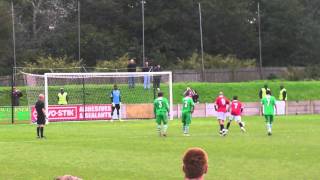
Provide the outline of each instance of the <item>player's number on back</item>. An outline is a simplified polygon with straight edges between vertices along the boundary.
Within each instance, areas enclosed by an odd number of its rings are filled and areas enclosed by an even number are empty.
[[[234,108],[237,109],[238,109],[238,103],[234,103]]]
[[[221,104],[223,105],[227,104],[226,103],[225,99],[221,99]]]
[[[162,108],[163,104],[162,106],[162,101],[159,101],[159,108]]]
[[[269,98],[267,98],[267,106],[270,106],[270,103],[271,99]]]
[[[184,101],[184,107],[187,108],[188,106],[188,102],[186,101]]]

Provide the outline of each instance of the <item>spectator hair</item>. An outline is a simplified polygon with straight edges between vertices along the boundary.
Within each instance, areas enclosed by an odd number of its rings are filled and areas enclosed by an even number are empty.
[[[158,92],[158,97],[163,97],[163,92]]]
[[[185,175],[186,178],[190,178],[190,179],[202,177],[201,176],[206,173],[208,162],[208,157],[206,153],[203,149],[199,148],[189,148],[184,155],[183,160],[183,168]]]
[[[267,95],[271,95],[271,91],[269,90],[267,90],[266,93]]]

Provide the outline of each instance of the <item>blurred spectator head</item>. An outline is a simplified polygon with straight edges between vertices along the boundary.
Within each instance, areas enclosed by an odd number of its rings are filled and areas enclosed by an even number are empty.
[[[264,88],[267,89],[268,88],[268,84],[264,84]]]
[[[185,178],[186,180],[193,179],[202,180],[207,172],[208,170],[208,158],[207,154],[203,149],[199,148],[195,147],[197,148],[191,148],[186,151],[183,158],[183,170],[185,174]]]
[[[75,176],[69,175],[65,175],[63,176],[57,177],[53,180],[83,180],[80,178]]]

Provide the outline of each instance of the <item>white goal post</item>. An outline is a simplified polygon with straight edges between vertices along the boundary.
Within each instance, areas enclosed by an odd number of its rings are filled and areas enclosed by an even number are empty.
[[[136,104],[146,104],[150,107],[159,90],[159,89],[163,92],[165,97],[168,97],[170,108],[170,120],[173,120],[173,101],[172,72],[122,72],[108,73],[98,72],[96,73],[44,73],[44,84],[45,104],[47,113],[49,116],[49,107],[54,105],[52,102],[56,96],[60,87],[65,87],[66,92],[71,91],[72,87],[73,94],[71,96],[71,104],[100,104],[102,101],[106,103],[108,94],[111,92],[111,88],[115,83],[120,87],[123,105],[131,104],[130,108]],[[129,119],[131,117],[125,116]],[[86,108],[86,105],[83,106]]]

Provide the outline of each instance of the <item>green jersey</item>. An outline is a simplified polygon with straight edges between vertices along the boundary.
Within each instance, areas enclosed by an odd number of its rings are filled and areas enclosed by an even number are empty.
[[[160,98],[155,99],[154,104],[154,112],[155,114],[159,114],[168,113],[169,111],[169,104],[167,99],[163,97],[158,97]]]
[[[266,115],[274,115],[275,113],[275,108],[274,110],[276,103],[275,97],[271,96],[267,96],[265,97],[261,100],[261,104],[263,105],[263,114]]]
[[[190,97],[185,97],[184,99],[183,97],[182,104],[183,102],[183,107],[182,112],[184,113],[188,113],[193,111],[194,107],[194,103],[192,98]]]

